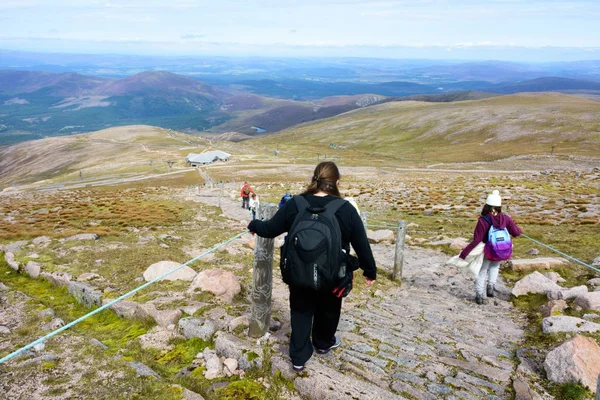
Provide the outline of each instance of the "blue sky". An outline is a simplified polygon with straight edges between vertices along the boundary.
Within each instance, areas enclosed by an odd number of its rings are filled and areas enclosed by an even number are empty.
[[[0,48],[25,51],[172,55],[293,56],[340,56],[451,59],[493,59],[523,61],[563,61],[586,59],[600,59],[600,0],[463,0],[297,0],[212,1],[172,0],[87,1],[79,0],[0,0]]]

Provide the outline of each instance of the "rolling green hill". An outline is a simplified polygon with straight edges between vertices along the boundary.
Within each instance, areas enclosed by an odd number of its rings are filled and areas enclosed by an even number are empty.
[[[256,144],[285,151],[303,157],[314,157],[318,154],[357,160],[363,157],[371,158],[425,160],[443,162],[459,162],[486,161],[527,154],[546,154],[577,155],[598,157],[600,153],[600,103],[577,97],[554,93],[536,94],[525,93],[478,100],[447,103],[404,102],[390,102],[350,112],[326,119],[293,127],[278,134],[258,139]]]

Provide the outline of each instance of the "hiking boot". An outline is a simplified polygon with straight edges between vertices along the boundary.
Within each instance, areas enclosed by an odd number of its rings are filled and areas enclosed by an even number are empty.
[[[495,288],[494,285],[487,285],[487,297],[491,297],[491,298],[495,297],[495,293],[494,292]]]
[[[337,336],[335,336],[335,342],[333,345],[326,349],[315,349],[318,355],[319,354],[327,354],[329,351],[338,347],[341,345],[341,339]]]
[[[292,367],[294,371],[299,373],[300,372],[304,371],[305,367],[304,365],[299,366],[295,365],[292,365]]]
[[[484,304],[483,294],[476,294],[475,302],[480,305]]]

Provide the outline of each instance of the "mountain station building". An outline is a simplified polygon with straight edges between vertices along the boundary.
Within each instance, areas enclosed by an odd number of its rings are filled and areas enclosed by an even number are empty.
[[[228,161],[231,156],[231,154],[218,150],[209,151],[198,154],[193,153],[189,153],[186,157],[186,162],[193,167],[198,167],[198,166],[211,164],[218,161]]]

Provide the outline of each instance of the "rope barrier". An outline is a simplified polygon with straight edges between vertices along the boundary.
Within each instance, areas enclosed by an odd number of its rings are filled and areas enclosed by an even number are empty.
[[[598,269],[584,262],[554,248],[530,237],[524,234],[520,235],[537,244],[546,248],[563,256],[570,260],[580,264],[597,272],[600,273],[600,269]],[[374,225],[368,224],[369,220],[367,220],[366,228],[381,228],[396,229],[396,226]],[[471,218],[451,217],[442,217],[444,218],[459,219],[463,219],[468,220]],[[433,218],[438,218],[440,217],[426,216],[420,216],[426,218],[428,217]],[[374,221],[382,224],[388,223],[388,222]]]
[[[200,258],[213,252],[237,239],[250,231],[246,230],[237,235],[206,251],[198,256],[191,259],[185,263],[142,285],[100,307],[81,317],[46,335],[15,351],[0,359],[0,364],[10,360],[23,352],[32,348],[35,346],[75,325],[117,303],[134,294],[152,284],[175,272]]]
[[[587,267],[599,273],[600,273],[600,269],[598,269],[577,259],[566,254],[545,244],[530,237],[524,234],[522,234],[522,236],[530,240],[559,254],[571,260]]]

